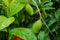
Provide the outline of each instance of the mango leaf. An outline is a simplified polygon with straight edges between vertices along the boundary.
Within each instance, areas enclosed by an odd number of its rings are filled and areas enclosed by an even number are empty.
[[[49,27],[58,20],[52,19],[51,19],[48,24]]]
[[[8,5],[9,7],[9,0],[3,0],[3,1],[7,7]]]
[[[3,21],[7,19],[6,17],[1,15],[0,18],[0,26],[3,22]]]
[[[25,8],[28,14],[32,16],[34,14],[33,9],[30,4],[27,4]]]
[[[3,31],[7,32],[7,28],[5,28],[0,31]]]
[[[16,14],[24,8],[25,4],[25,2],[23,3],[20,2],[20,0],[15,1],[17,0],[12,0],[10,4],[9,3],[8,11],[8,15],[7,13],[8,17],[12,16]]]
[[[26,28],[15,28],[11,30],[10,31],[10,35],[14,35],[19,37],[25,40],[37,40],[36,37],[30,29]],[[12,39],[11,36],[10,38]]]
[[[16,14],[17,13],[22,10],[25,4],[17,4],[15,7],[14,9],[14,7],[10,8],[10,13],[9,11],[8,16],[12,16]],[[13,8],[13,9],[12,10],[12,8]]]
[[[38,33],[42,26],[42,21],[40,19],[38,20],[33,24],[32,29],[34,33]]]
[[[52,29],[52,32],[56,32],[59,28],[60,27],[56,26]]]
[[[55,13],[55,15],[56,19],[60,19],[60,7]]]
[[[50,40],[48,33],[45,33],[45,31],[41,31],[38,36],[38,40]]]
[[[1,30],[7,27],[12,23],[13,23],[15,19],[13,18],[15,17],[7,18],[4,16],[0,16],[0,21],[1,19],[0,24],[0,30]]]
[[[2,0],[0,0],[0,6],[2,6],[2,2],[3,4]]]
[[[52,6],[53,4],[53,2],[48,2],[43,6]]]
[[[53,3],[54,2],[48,2],[45,4],[44,5],[42,8],[44,10],[46,10],[55,9],[52,7]]]
[[[42,5],[43,4],[47,2],[51,2],[51,0],[41,0]]]

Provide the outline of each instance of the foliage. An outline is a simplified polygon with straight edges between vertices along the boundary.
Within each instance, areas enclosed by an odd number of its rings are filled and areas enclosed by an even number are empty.
[[[0,40],[15,40],[14,38],[16,38],[16,40],[55,40],[60,40],[59,36],[60,38],[60,34],[58,33],[60,33],[59,28],[60,30],[60,0],[0,0],[0,33],[1,37],[0,35]]]

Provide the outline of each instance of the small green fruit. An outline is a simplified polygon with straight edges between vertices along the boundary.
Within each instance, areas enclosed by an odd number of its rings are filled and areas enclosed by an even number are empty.
[[[32,16],[34,14],[33,9],[30,4],[27,4],[25,8],[28,14]]]
[[[34,33],[38,33],[42,26],[42,21],[40,19],[36,21],[33,25],[32,29]]]

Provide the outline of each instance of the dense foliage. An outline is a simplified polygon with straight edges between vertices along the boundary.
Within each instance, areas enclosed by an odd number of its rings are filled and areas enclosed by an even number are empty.
[[[0,0],[0,40],[60,40],[60,29],[59,31],[60,27],[60,0]]]

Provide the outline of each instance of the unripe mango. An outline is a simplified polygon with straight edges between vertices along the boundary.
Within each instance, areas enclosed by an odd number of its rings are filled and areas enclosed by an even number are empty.
[[[33,25],[32,29],[34,33],[38,33],[40,30],[42,26],[42,21],[40,19],[36,21]]]
[[[27,4],[25,8],[28,14],[32,16],[34,14],[33,9],[30,4]]]

